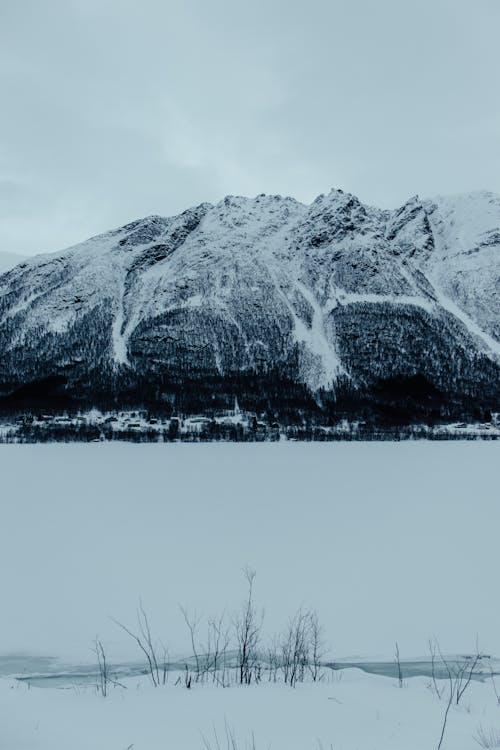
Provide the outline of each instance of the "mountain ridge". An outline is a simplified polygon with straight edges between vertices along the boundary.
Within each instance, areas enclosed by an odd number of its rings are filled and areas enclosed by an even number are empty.
[[[423,200],[416,195],[395,211],[367,206],[351,194],[335,189],[307,205],[288,197],[259,195],[254,198],[228,196],[216,204],[203,203],[170,218],[155,215],[134,221],[54,254],[36,256],[0,276],[0,392],[7,401],[26,385],[56,376],[65,380],[55,388],[60,394],[90,400],[97,395],[119,400],[142,389],[148,401],[177,406],[184,385],[203,391],[207,408],[234,395],[239,377],[261,380],[259,399],[280,412],[282,398],[269,396],[283,381],[290,390],[300,389],[308,403],[337,403],[347,392],[354,401],[370,402],[385,381],[421,377],[428,385],[427,402],[474,404],[491,409],[497,403],[500,360],[500,316],[498,306],[500,267],[500,197],[487,191]],[[388,400],[398,409],[405,400],[398,396]],[[216,398],[207,395],[212,380]]]

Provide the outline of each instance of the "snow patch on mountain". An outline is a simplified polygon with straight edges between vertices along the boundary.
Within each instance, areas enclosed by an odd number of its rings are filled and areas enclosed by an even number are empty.
[[[0,276],[0,335],[4,354],[17,361],[33,348],[33,357],[39,356],[39,340],[45,336],[54,336],[46,346],[61,350],[56,363],[72,360],[64,347],[81,348],[82,332],[75,343],[72,332],[82,325],[87,339],[99,348],[100,363],[112,369],[175,366],[179,361],[204,371],[213,368],[218,374],[283,365],[298,360],[299,379],[313,389],[334,388],[339,379],[349,378],[356,386],[356,376],[352,368],[357,349],[372,357],[382,357],[378,339],[389,340],[395,318],[400,326],[424,313],[429,336],[453,335],[444,323],[453,316],[461,327],[461,348],[474,347],[494,361],[500,360],[500,313],[498,305],[500,270],[500,198],[488,192],[421,201],[416,195],[394,212],[365,205],[352,195],[335,189],[306,206],[291,198],[261,195],[253,199],[230,195],[215,205],[203,204],[174,217],[150,216],[93,238],[66,251],[32,258]],[[391,349],[403,353],[409,349],[399,338]],[[376,371],[385,372],[389,367],[378,361]],[[407,370],[418,370],[420,361],[408,364]]]
[[[426,274],[432,286],[440,305],[460,320],[470,333],[481,341],[485,350],[496,357],[500,357],[500,234],[500,197],[492,193],[484,191],[437,198],[425,206],[434,238],[434,251],[426,263]]]

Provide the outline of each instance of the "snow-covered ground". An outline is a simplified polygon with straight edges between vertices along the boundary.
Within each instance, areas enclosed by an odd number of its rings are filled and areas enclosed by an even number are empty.
[[[404,442],[400,443],[138,444],[3,445],[0,450],[2,537],[0,548],[2,615],[0,622],[0,655],[17,653],[15,673],[41,656],[91,663],[94,636],[99,635],[112,662],[140,657],[132,641],[110,620],[112,616],[133,627],[139,599],[147,610],[154,633],[167,645],[172,658],[190,653],[189,637],[178,604],[209,617],[225,611],[229,621],[246,593],[241,569],[247,564],[256,569],[255,602],[264,609],[263,638],[271,638],[300,606],[318,611],[332,658],[392,658],[396,639],[403,658],[426,654],[428,637],[438,637],[444,653],[471,653],[478,642],[484,652],[500,656],[497,556],[500,509],[498,504],[498,442]],[[322,685],[299,685],[296,690],[268,683],[250,689],[198,687],[190,691],[172,685],[155,690],[138,677],[103,700],[91,689],[38,689],[4,676],[0,680],[0,748],[49,750],[110,749],[203,748],[200,732],[210,737],[213,722],[222,734],[225,718],[237,730],[241,749],[253,728],[258,748],[302,750],[333,747],[337,750],[414,750],[436,746],[445,705],[426,686],[429,678],[410,678],[400,691],[394,679],[350,670]],[[480,722],[486,730],[500,725],[500,712],[490,680],[472,685],[461,706],[450,713],[446,748],[458,750],[475,747],[473,736]]]
[[[234,733],[239,750],[252,750],[252,733],[256,750],[393,750],[433,750],[438,745],[447,703],[446,694],[439,700],[424,677],[406,680],[401,690],[395,680],[366,674],[356,669],[349,669],[323,683],[298,685],[296,689],[271,683],[247,687],[218,688],[211,685],[198,686],[190,690],[171,684],[156,689],[143,680],[128,681],[125,688],[114,688],[105,699],[91,689],[31,689],[7,679],[0,679],[0,744],[7,750],[195,750],[218,749],[214,731],[219,739],[221,750],[234,750],[226,742],[226,727]],[[500,712],[492,684],[472,683],[458,706],[451,706],[441,750],[470,750],[479,746],[475,740],[482,733],[500,735]]]

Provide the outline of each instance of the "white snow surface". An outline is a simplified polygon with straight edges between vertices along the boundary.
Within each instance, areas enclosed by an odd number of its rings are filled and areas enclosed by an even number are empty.
[[[183,604],[211,616],[224,610],[231,616],[244,594],[242,567],[248,564],[257,570],[256,599],[265,610],[265,633],[271,637],[301,605],[317,610],[326,632],[333,657],[392,655],[396,638],[405,658],[427,652],[427,638],[435,635],[449,654],[473,651],[477,634],[484,651],[500,655],[500,641],[496,554],[500,521],[497,486],[500,443],[410,442],[403,443],[145,444],[3,445],[0,450],[2,508],[0,653],[23,652],[85,662],[92,659],[91,644],[97,632],[106,643],[112,660],[138,658],[134,648],[108,617],[134,623],[137,604],[141,598],[154,626],[175,656],[188,653],[189,643],[178,605]]]
[[[35,689],[0,677],[0,745],[7,750],[156,750],[206,750],[205,741],[216,750],[215,732],[222,748],[226,750],[225,725],[233,730],[239,750],[250,750],[253,735],[256,750],[385,750],[423,750],[437,748],[447,699],[440,700],[428,689],[428,680],[421,678],[408,679],[400,690],[393,679],[365,674],[356,669],[350,669],[326,683],[298,685],[296,689],[265,682],[259,686],[220,688],[204,685],[188,690],[172,684],[155,689],[144,680],[128,680],[125,689],[116,688],[104,699],[91,689]],[[460,706],[452,706],[449,714],[442,750],[473,750],[479,729],[489,732],[500,728],[499,710],[491,684],[473,682],[468,689]]]
[[[500,302],[500,196],[485,191],[440,197],[426,205],[435,243],[435,252],[426,260],[426,274],[435,291],[439,303],[459,319],[472,334],[482,340],[484,344],[496,357],[500,356],[499,332]]]

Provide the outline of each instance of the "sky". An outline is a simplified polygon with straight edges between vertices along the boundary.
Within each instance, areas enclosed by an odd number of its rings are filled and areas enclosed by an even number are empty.
[[[479,189],[500,191],[499,0],[421,0],[417,3],[398,0],[251,0],[45,0],[2,0],[0,6],[0,252],[31,254],[60,249],[147,214],[174,214],[203,201],[216,202],[227,194],[281,193],[308,202],[335,186],[353,193],[365,202],[387,208],[396,207],[415,194],[428,196]]]

